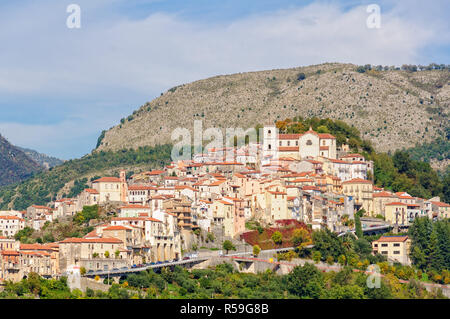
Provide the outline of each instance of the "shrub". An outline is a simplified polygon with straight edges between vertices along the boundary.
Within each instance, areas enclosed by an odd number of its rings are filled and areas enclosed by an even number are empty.
[[[316,263],[320,262],[320,261],[322,257],[321,253],[319,252],[321,251],[314,251],[313,254],[312,259],[313,257],[314,262]]]
[[[258,245],[254,245],[253,248],[253,254],[254,256],[258,256],[261,250],[259,246]]]
[[[282,235],[280,231],[277,231],[273,233],[271,237],[272,241],[277,245],[281,245],[283,240],[282,237]]]
[[[304,73],[299,73],[297,77],[297,80],[300,81],[304,80],[306,77]]]

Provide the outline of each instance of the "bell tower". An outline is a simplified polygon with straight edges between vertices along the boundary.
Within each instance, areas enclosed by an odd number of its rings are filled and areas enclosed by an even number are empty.
[[[278,129],[275,125],[271,124],[272,125],[265,125],[263,129],[262,155],[263,156],[262,161],[263,166],[267,161],[274,160],[278,158],[278,147],[279,143],[278,138]]]
[[[120,173],[120,201],[122,202],[126,202],[127,200],[127,189],[128,191],[126,177],[126,172],[125,170],[121,170]]]

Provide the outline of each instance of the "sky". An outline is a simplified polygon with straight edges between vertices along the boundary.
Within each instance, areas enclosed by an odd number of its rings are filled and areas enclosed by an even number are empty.
[[[0,5],[0,134],[16,145],[33,149],[63,159],[78,158],[92,151],[102,130],[109,129],[142,105],[174,86],[217,75],[269,69],[286,68],[331,62],[383,65],[450,63],[450,0],[382,0],[378,1],[332,0],[325,1],[263,0],[24,0],[1,0]],[[370,4],[377,4],[381,9],[380,28],[369,28],[366,23],[371,13],[366,11]],[[70,14],[66,9],[72,3],[80,6],[80,28],[68,28],[66,22]]]

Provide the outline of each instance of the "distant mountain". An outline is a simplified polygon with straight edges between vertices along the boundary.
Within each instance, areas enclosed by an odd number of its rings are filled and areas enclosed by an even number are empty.
[[[34,173],[41,171],[43,168],[36,162],[23,152],[23,151],[9,143],[7,140],[0,135],[0,186],[2,186],[19,182],[29,177]]]
[[[54,157],[49,156],[45,154],[29,149],[26,148],[16,147],[22,151],[41,166],[47,169],[57,166],[61,165],[64,161]]]

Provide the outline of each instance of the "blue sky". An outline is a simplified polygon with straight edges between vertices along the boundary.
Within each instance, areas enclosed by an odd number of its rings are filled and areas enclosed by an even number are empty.
[[[13,143],[65,159],[80,157],[92,150],[101,131],[117,124],[120,119],[173,86],[215,75],[267,69],[284,68],[327,62],[347,62],[362,64],[400,65],[404,63],[427,64],[432,62],[450,64],[450,30],[448,18],[450,2],[445,0],[427,1],[410,0],[356,1],[230,0],[39,0],[1,0],[0,6],[0,133]],[[81,6],[81,29],[68,29],[66,8],[71,2]],[[367,6],[373,3],[381,6],[381,29],[366,28]]]

